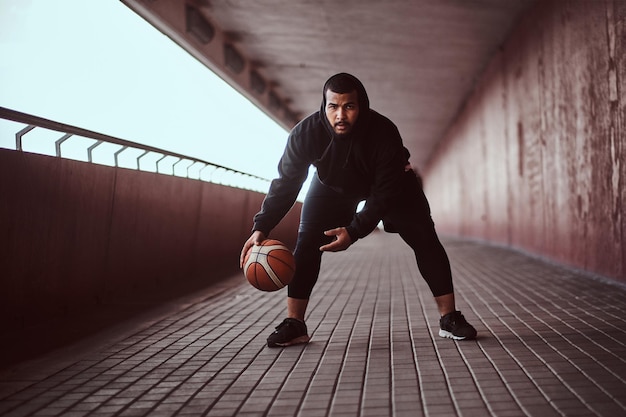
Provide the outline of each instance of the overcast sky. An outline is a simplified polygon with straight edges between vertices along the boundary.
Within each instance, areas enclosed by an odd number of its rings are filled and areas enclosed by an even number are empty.
[[[276,176],[276,166],[287,138],[287,132],[196,60],[117,0],[0,0],[0,106],[87,129],[185,154],[267,178]],[[14,148],[15,127],[3,121],[0,125],[0,147]]]

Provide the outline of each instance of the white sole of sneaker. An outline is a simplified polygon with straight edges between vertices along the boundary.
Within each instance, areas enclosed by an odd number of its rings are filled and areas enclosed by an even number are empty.
[[[466,338],[453,335],[452,333],[442,329],[440,329],[439,332],[439,336],[445,338],[449,338],[455,340],[463,340]]]

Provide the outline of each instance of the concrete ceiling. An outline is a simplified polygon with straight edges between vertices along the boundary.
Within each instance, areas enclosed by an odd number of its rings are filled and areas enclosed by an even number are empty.
[[[319,108],[323,83],[331,74],[348,71],[360,78],[368,91],[372,108],[386,115],[396,123],[411,154],[414,165],[424,168],[433,150],[455,118],[490,59],[504,41],[519,17],[534,0],[254,0],[121,0],[223,78],[286,128]]]

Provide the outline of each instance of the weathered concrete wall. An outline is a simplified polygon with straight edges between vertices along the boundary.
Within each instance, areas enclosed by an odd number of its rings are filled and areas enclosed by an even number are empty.
[[[432,202],[433,216],[440,231],[483,239],[517,247],[563,263],[626,281],[625,231],[624,208],[626,204],[626,88],[626,2],[618,0],[576,1],[538,1],[512,33],[510,38],[490,64],[476,90],[424,172],[426,192]]]
[[[253,215],[259,210],[264,194],[189,179],[97,165],[64,159],[0,149],[0,323],[5,330],[37,322],[43,317],[60,315],[107,303],[120,297],[137,297],[156,288],[166,289],[191,280],[206,281],[207,285],[237,272],[241,247],[250,234]],[[288,215],[271,235],[294,248],[299,216],[299,204]]]

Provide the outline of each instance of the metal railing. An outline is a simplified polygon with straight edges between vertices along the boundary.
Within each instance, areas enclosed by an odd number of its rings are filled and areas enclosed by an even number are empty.
[[[23,151],[24,136],[36,129],[60,132],[62,136],[55,141],[55,153],[56,157],[62,157],[62,145],[73,137],[81,137],[96,141],[86,148],[88,162],[94,163],[93,152],[104,143],[112,144],[119,146],[113,154],[115,168],[120,166],[119,161],[120,155],[130,149],[140,150],[141,154],[136,157],[136,170],[142,170],[140,160],[151,154],[161,157],[155,162],[155,172],[160,174],[184,176],[188,178],[201,180],[246,189],[262,192],[266,192],[269,186],[270,180],[220,165],[192,157],[141,144],[73,126],[57,122],[6,108],[0,106],[0,118],[27,125],[15,133],[15,150]],[[175,159],[171,166],[171,172],[165,172],[158,166],[164,159],[169,157]],[[176,174],[177,165],[187,163],[185,175]],[[197,172],[195,177],[190,175],[191,167],[196,167]]]

